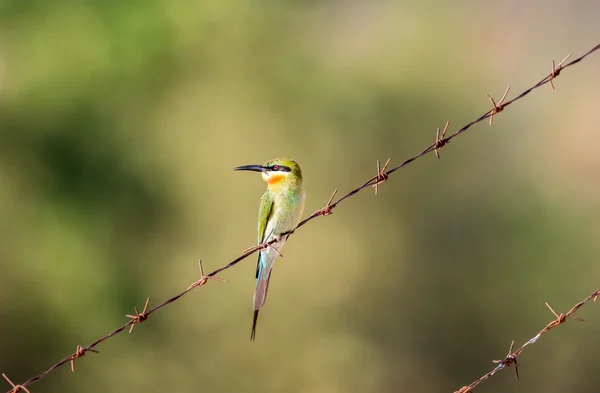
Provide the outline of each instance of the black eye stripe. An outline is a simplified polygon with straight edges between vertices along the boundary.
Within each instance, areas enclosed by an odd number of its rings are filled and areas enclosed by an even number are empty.
[[[274,164],[276,165],[270,165],[268,168],[273,171],[290,172],[291,172],[291,168],[283,165]]]

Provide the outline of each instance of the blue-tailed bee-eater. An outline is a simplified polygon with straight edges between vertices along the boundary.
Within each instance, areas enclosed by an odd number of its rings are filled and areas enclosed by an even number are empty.
[[[261,199],[258,220],[258,245],[275,239],[274,243],[259,251],[256,273],[256,285],[253,302],[254,312],[251,336],[251,340],[255,339],[259,309],[265,304],[271,274],[275,259],[279,256],[287,237],[281,235],[294,229],[299,222],[305,205],[305,193],[302,183],[302,173],[298,164],[294,160],[283,158],[268,160],[264,165],[247,165],[234,168],[234,170],[243,170],[261,172],[263,180],[267,183],[267,188]]]

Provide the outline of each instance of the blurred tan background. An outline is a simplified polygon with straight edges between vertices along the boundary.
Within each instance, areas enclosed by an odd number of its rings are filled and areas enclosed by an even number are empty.
[[[305,216],[324,205],[335,187],[344,193],[375,174],[375,161],[392,157],[393,166],[433,142],[436,128],[450,120],[452,131],[489,110],[488,93],[498,99],[511,83],[511,98],[549,73],[552,59],[581,55],[599,42],[598,1],[243,1],[41,1],[1,0],[0,9],[0,371],[21,382],[126,321],[125,316],[149,296],[153,305],[184,289],[198,277],[198,257],[210,271],[225,264],[254,243],[259,198],[265,188],[258,175],[232,172],[232,167],[290,155],[302,165],[308,197]],[[230,284],[212,283],[154,315],[131,335],[120,334],[77,363],[75,375],[66,366],[32,387],[33,392],[423,392],[451,392],[479,377],[504,356],[512,339],[520,346],[553,318],[544,305],[545,300],[562,312],[600,286],[600,189],[597,141],[600,74],[600,53],[561,74],[554,94],[547,85],[497,117],[492,128],[483,122],[442,150],[442,160],[429,155],[394,175],[376,197],[368,190],[344,202],[331,217],[315,219],[290,239],[277,265],[255,343],[250,342],[255,256],[222,274]],[[521,356],[521,380],[516,382],[511,369],[480,386],[480,392],[598,392],[600,310],[593,304],[580,311],[588,324],[569,323],[544,337]]]

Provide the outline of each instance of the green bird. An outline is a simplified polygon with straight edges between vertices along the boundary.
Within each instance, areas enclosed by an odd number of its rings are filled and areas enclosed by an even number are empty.
[[[259,252],[256,273],[256,285],[253,302],[254,314],[251,335],[251,340],[255,339],[258,316],[260,308],[264,306],[266,299],[271,274],[275,259],[279,256],[287,237],[281,235],[294,229],[299,222],[305,205],[305,193],[302,183],[302,173],[298,164],[294,160],[283,158],[268,160],[264,165],[247,165],[234,168],[234,170],[241,170],[261,172],[263,180],[267,183],[267,188],[261,199],[258,220],[258,244],[277,239],[274,243]]]

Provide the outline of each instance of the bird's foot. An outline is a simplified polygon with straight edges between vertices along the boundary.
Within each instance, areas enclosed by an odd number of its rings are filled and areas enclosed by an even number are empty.
[[[283,258],[283,256],[279,250],[273,245],[279,241],[281,239],[274,236],[271,239],[255,246],[250,247],[243,251],[243,254],[247,254],[249,255],[257,251],[265,250],[269,248],[273,249],[279,256]]]

